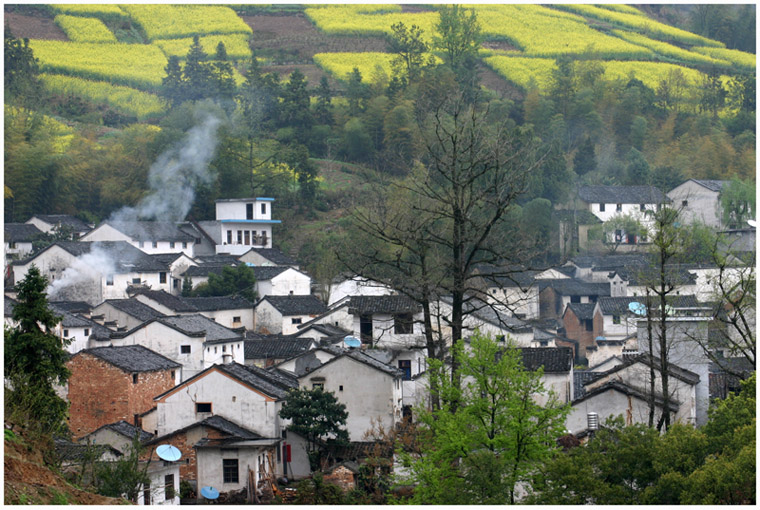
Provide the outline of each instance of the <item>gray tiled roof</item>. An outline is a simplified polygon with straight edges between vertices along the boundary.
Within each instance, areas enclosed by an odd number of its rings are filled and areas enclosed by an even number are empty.
[[[595,381],[603,378],[613,373],[617,372],[637,363],[642,363],[648,366],[653,366],[656,370],[660,370],[661,363],[658,357],[644,353],[629,357],[622,363],[604,372],[599,373],[590,381]],[[698,374],[682,368],[672,363],[668,363],[668,374],[690,384],[697,384],[700,379]]]
[[[231,364],[215,365],[215,367],[239,380],[256,388],[271,396],[281,399],[286,397],[289,389],[293,387],[288,385],[284,376],[270,371],[263,370],[253,366],[247,366],[236,363],[229,363]]]
[[[154,435],[134,425],[123,420],[117,422],[105,425],[101,427],[92,433],[90,435],[99,430],[107,428],[124,436],[132,440],[139,432],[139,440],[142,442],[150,440]]]
[[[89,253],[93,250],[97,249],[102,251],[115,263],[117,272],[121,273],[144,272],[152,272],[167,271],[167,266],[161,263],[149,255],[128,243],[124,241],[104,241],[92,242],[70,241],[60,241],[50,246],[58,246],[77,258]],[[24,264],[32,260],[31,258],[21,263]]]
[[[559,294],[566,296],[610,296],[610,283],[592,283],[572,278],[565,279],[555,279],[537,280],[540,289],[542,290],[548,287],[552,288]]]
[[[263,281],[270,280],[275,277],[287,270],[291,268],[287,266],[253,266],[252,269],[253,269],[256,281]]]
[[[573,405],[607,391],[612,390],[620,392],[626,395],[633,396],[642,400],[648,400],[648,396],[639,390],[628,385],[624,382],[616,380],[610,380],[599,387],[586,392],[580,397],[573,401]],[[672,412],[677,412],[680,404],[677,401],[670,399],[669,406]],[[660,395],[656,395],[655,400],[656,404],[663,405],[664,401]]]
[[[36,214],[31,218],[37,218],[48,224],[55,226],[59,224],[70,228],[76,232],[80,232],[89,230],[92,228],[81,220],[71,215],[48,215]]]
[[[653,186],[610,186],[599,185],[595,186],[580,186],[578,193],[579,198],[589,203],[615,203],[638,204],[669,203],[670,199],[660,190]]]
[[[731,181],[721,180],[703,180],[691,179],[695,182],[711,191],[720,192],[724,186],[725,186]]]
[[[232,296],[211,296],[209,297],[188,297],[182,298],[184,302],[200,311],[236,310],[241,309],[252,309],[253,304],[244,298]]]
[[[574,384],[574,391],[573,400],[579,399],[585,395],[585,383],[595,378],[599,374],[586,370],[576,370],[573,372]]]
[[[139,241],[168,241],[191,242],[195,241],[194,237],[180,230],[176,224],[171,222],[151,221],[109,221],[103,222],[133,239]]]
[[[573,366],[573,352],[571,348],[567,347],[543,347],[541,348],[519,348],[522,356],[523,366],[530,371],[534,371],[543,365],[544,369],[544,373],[560,373],[569,372]]]
[[[198,311],[195,307],[188,303],[182,297],[175,296],[162,290],[137,289],[135,293],[143,295],[153,301],[175,312],[181,313]]]
[[[147,321],[155,318],[164,317],[164,314],[145,304],[135,299],[111,299],[104,302],[110,305],[114,308],[135,318],[141,321]]]
[[[36,225],[23,223],[4,223],[4,239],[6,243],[13,242],[30,242],[39,239],[45,234],[35,226]]]
[[[359,315],[379,313],[385,314],[404,313],[417,313],[420,309],[420,305],[408,297],[399,295],[386,295],[382,296],[351,296],[349,303],[349,313],[355,315]]]
[[[187,315],[161,318],[157,321],[180,330],[183,332],[197,335],[205,332],[206,343],[215,343],[242,339],[242,335],[217,323],[211,319],[199,314]]]
[[[267,301],[284,316],[303,315],[318,315],[324,313],[327,309],[326,305],[315,296],[311,295],[291,295],[287,296],[265,296],[261,301]]]
[[[523,321],[506,313],[495,310],[492,306],[487,304],[480,300],[467,300],[463,305],[463,312],[481,320],[502,328],[506,328],[514,332],[530,330],[531,326]],[[441,300],[451,304],[451,299],[443,298]]]
[[[593,319],[595,307],[596,307],[595,303],[569,303],[567,306],[568,309],[572,311],[575,316],[579,319],[584,320],[588,320]]]
[[[315,340],[308,338],[295,338],[291,336],[277,335],[264,335],[248,334],[245,343],[245,359],[287,359],[297,355],[308,350]]]
[[[199,422],[203,425],[212,427],[226,434],[242,439],[258,439],[262,437],[258,434],[242,427],[234,423],[219,415],[214,415]]]
[[[256,253],[274,264],[278,266],[290,266],[297,265],[297,262],[276,248],[253,248],[249,251]]]
[[[227,254],[215,254],[213,255],[199,255],[194,257],[197,262],[202,265],[207,265],[214,266],[237,265],[240,263],[236,256]]]
[[[626,274],[625,270],[621,271],[621,276],[627,279],[630,286],[639,286],[650,285],[654,282],[659,282],[660,275],[658,266],[644,266],[639,269],[635,269],[629,270]],[[693,284],[696,282],[696,275],[690,272],[686,267],[679,265],[667,265],[665,268],[665,276],[668,283],[677,286]]]
[[[147,372],[161,370],[180,368],[182,365],[163,356],[141,345],[131,345],[127,346],[107,347],[100,347],[89,349],[85,349],[76,355],[85,353],[99,358],[125,371],[132,372]]]
[[[181,251],[176,253],[162,253],[150,254],[150,256],[160,263],[167,266],[167,267],[176,260],[184,255]]]
[[[118,457],[123,454],[111,446],[105,445],[90,445],[75,443],[62,438],[54,438],[54,448],[57,455],[61,461],[68,462],[81,462],[91,455],[94,450],[98,458],[109,452]]]
[[[623,315],[630,314],[629,305],[633,302],[645,303],[645,296],[626,296],[624,297],[600,297],[598,301],[601,310],[604,315]],[[666,297],[666,303],[675,308],[695,308],[700,307],[700,304],[694,295],[674,295]],[[653,307],[658,307],[660,301],[656,295],[651,297]]]
[[[615,254],[594,256],[588,255],[577,256],[571,259],[572,263],[581,268],[591,268],[596,271],[609,271],[626,268],[632,266],[651,265],[653,259],[649,254],[635,253],[629,254]]]
[[[92,310],[92,306],[87,303],[83,301],[49,301],[50,305],[53,305],[57,308],[72,313],[88,313]]]

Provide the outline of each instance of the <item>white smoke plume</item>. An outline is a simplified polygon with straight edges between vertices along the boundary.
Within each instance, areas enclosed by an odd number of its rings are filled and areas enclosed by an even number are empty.
[[[208,166],[214,155],[217,143],[217,130],[222,121],[216,116],[206,113],[200,124],[190,129],[182,140],[174,147],[161,154],[149,170],[148,182],[150,189],[150,194],[144,198],[134,207],[125,207],[111,215],[111,221],[124,221],[154,220],[173,222],[183,221],[194,202],[196,186],[211,183],[214,176]]]
[[[52,281],[47,290],[48,296],[51,301],[61,300],[84,301],[97,305],[102,300],[101,291],[102,279],[115,273],[116,268],[113,255],[99,246],[94,244],[90,252],[75,259],[72,264],[63,271],[60,278]]]

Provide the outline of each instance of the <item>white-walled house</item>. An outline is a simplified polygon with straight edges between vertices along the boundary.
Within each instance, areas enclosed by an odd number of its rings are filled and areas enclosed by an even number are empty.
[[[394,294],[395,292],[391,287],[376,281],[361,277],[356,275],[350,276],[342,276],[335,279],[330,285],[325,297],[329,307],[349,296],[381,296]]]
[[[278,249],[274,248],[255,248],[250,249],[237,258],[240,262],[255,266],[288,266],[298,270],[299,266],[298,262],[293,259]]]
[[[258,197],[243,199],[222,199],[216,201],[216,219],[219,224],[219,237],[222,243],[216,247],[216,253],[229,253],[235,255],[242,255],[254,247],[261,248],[272,248],[272,225],[281,223],[280,220],[272,220],[272,212],[273,198]]]
[[[140,250],[123,241],[87,242],[61,241],[53,244],[31,258],[13,263],[12,267],[13,271],[14,283],[23,279],[30,266],[34,264],[51,283],[48,293],[51,299],[63,300],[84,301],[94,306],[108,299],[118,299],[127,298],[129,288],[140,287],[170,292],[171,286],[168,268]]]
[[[311,294],[311,278],[306,274],[293,268],[286,266],[253,266],[253,271],[255,276],[256,284],[255,288],[258,297],[271,296],[303,295],[307,295]]]
[[[72,232],[72,240],[78,239],[91,230],[92,226],[77,218],[70,215],[60,214],[62,215],[54,215],[34,214],[26,223],[36,226],[39,230],[45,233],[52,233],[58,230],[66,229]]]
[[[124,241],[148,254],[183,253],[190,257],[194,256],[194,247],[196,238],[179,229],[177,224],[171,222],[151,221],[115,221],[107,220],[96,227],[81,238],[82,241]]]
[[[264,296],[255,306],[255,322],[254,329],[257,333],[290,335],[297,332],[299,326],[324,313],[327,309],[325,305],[313,295],[288,295],[286,296]]]
[[[582,208],[588,210],[603,222],[607,222],[617,216],[629,216],[634,218],[647,228],[651,227],[652,221],[647,212],[655,211],[664,204],[672,201],[655,186],[611,186],[595,185],[593,186],[581,186],[578,191],[578,197]],[[646,237],[628,233],[621,230],[613,233],[614,239],[609,239],[610,242],[632,245],[647,242]]]
[[[728,185],[730,181],[720,180],[707,180],[689,179],[667,193],[667,195],[678,209],[682,223],[687,224],[699,222],[716,229],[723,228],[720,198],[723,188]]]
[[[424,327],[421,306],[406,296],[392,295],[382,295],[380,296],[350,296],[348,303],[348,312],[353,318],[353,331],[363,344],[377,348],[386,349],[390,348],[401,349],[425,345],[424,334]]]
[[[182,290],[183,276],[190,267],[195,267],[199,264],[191,257],[181,252],[179,253],[153,254],[151,256],[160,263],[167,266],[169,273],[169,277],[171,281],[171,293],[175,295],[181,294]]]
[[[7,264],[7,260],[16,260],[23,259],[33,251],[33,242],[44,236],[43,232],[34,225],[23,223],[4,223],[4,258]]]
[[[125,327],[130,330],[139,326],[144,323],[153,319],[166,316],[164,314],[153,308],[133,298],[129,299],[119,299],[107,300],[92,309],[92,316],[102,316],[104,321],[107,323],[115,322],[118,327]]]
[[[244,328],[247,330],[252,330],[254,326],[254,319],[253,304],[244,298],[231,296],[212,296],[210,297],[202,297],[182,298],[184,302],[192,306],[197,309],[199,313],[226,327],[231,329]]]

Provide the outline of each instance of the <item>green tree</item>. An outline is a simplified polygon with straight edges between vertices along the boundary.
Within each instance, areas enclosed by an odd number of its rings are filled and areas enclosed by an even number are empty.
[[[457,358],[462,387],[452,383],[439,360],[430,360],[429,377],[434,378],[441,396],[441,408],[433,411],[418,409],[418,437],[422,438],[420,455],[402,454],[403,463],[409,467],[410,481],[416,484],[411,502],[417,504],[515,504],[517,485],[528,482],[528,475],[553,453],[555,440],[563,433],[567,407],[559,404],[553,392],[547,392],[542,383],[542,370],[531,372],[523,368],[520,350],[511,347],[503,348],[489,338],[476,333],[471,339],[469,352],[456,345],[452,355]],[[549,393],[545,405],[539,405],[534,398]]]
[[[295,128],[297,134],[297,138],[300,143],[305,143],[306,139],[306,134],[313,123],[313,119],[310,107],[310,95],[307,89],[307,81],[305,76],[297,69],[291,73],[289,80],[282,89],[281,96],[282,100],[280,106],[280,119],[281,125]]]
[[[191,279],[188,275],[184,275],[182,282],[182,286],[181,295],[184,297],[188,297],[192,296],[192,292],[193,288]]]
[[[742,181],[738,179],[732,179],[730,183],[722,189],[720,197],[722,214],[722,221],[725,226],[729,228],[744,228],[747,219],[751,219],[755,218],[756,204],[755,183],[751,181]]]
[[[193,41],[187,54],[183,71],[183,76],[187,84],[187,100],[194,100],[202,99],[209,96],[213,86],[213,77],[209,66],[206,61],[208,56],[203,49],[199,40],[199,36],[193,36]]]
[[[6,103],[14,103],[24,106],[33,106],[39,101],[43,89],[38,77],[40,71],[38,62],[29,46],[29,40],[14,38],[6,24],[4,40],[4,90]]]
[[[597,162],[596,163],[595,145],[593,141],[590,137],[586,137],[583,142],[579,147],[573,159],[573,169],[578,176],[581,176],[589,172],[596,170]]]
[[[454,71],[457,81],[468,99],[474,100],[479,88],[478,82],[477,61],[478,51],[483,40],[483,34],[474,9],[466,9],[458,5],[443,5],[439,10],[439,20],[435,27],[432,44],[433,48],[442,52],[444,64],[449,66]]]
[[[321,124],[332,124],[333,120],[332,109],[332,98],[333,94],[326,76],[322,76],[320,83],[316,91],[317,99],[314,112],[315,120]]]
[[[425,55],[429,48],[423,37],[424,30],[416,25],[412,25],[408,28],[402,21],[391,25],[391,33],[387,39],[387,52],[396,55],[391,63],[395,74],[407,83],[415,82],[421,75],[426,60]]]
[[[95,468],[95,485],[97,493],[106,496],[116,498],[122,497],[136,504],[138,496],[145,486],[150,483],[150,478],[147,473],[150,465],[150,460],[141,460],[141,455],[144,449],[139,440],[139,435],[136,435],[123,457],[113,462],[99,462]]]
[[[220,41],[218,44],[216,49],[215,60],[221,61],[225,61],[229,59],[227,54],[226,47],[223,41]]]
[[[348,433],[344,427],[348,416],[344,403],[340,403],[333,393],[324,391],[320,386],[310,390],[306,389],[295,389],[290,391],[280,413],[280,418],[293,420],[287,429],[306,437],[308,444],[308,453],[312,471],[319,469],[319,461],[321,457],[322,445],[329,444],[340,444],[348,441]]]
[[[184,99],[187,93],[187,84],[180,64],[179,57],[175,56],[170,56],[167,65],[164,70],[167,74],[162,80],[162,84],[161,95],[174,106],[180,104]]]
[[[369,89],[367,85],[362,82],[363,78],[358,68],[354,67],[348,78],[345,95],[348,101],[348,112],[350,116],[356,116],[364,109],[366,101],[369,95]]]
[[[310,479],[305,479],[298,483],[295,502],[294,503],[298,505],[339,505],[346,504],[345,496],[342,489],[337,485],[324,481],[323,473],[316,471]]]
[[[237,296],[245,298],[252,303],[256,301],[255,284],[255,277],[253,269],[245,264],[241,264],[235,267],[227,266],[222,268],[221,274],[214,273],[210,273],[207,283],[197,285],[193,291],[193,296]]]
[[[627,155],[626,176],[626,183],[629,185],[644,185],[650,182],[650,167],[643,154],[637,149],[632,147]]]
[[[54,386],[65,384],[70,374],[65,364],[68,359],[68,354],[64,347],[71,341],[57,336],[53,330],[60,319],[49,309],[46,291],[49,282],[33,263],[24,278],[16,284],[18,303],[14,306],[12,318],[19,326],[5,331],[4,354],[5,392],[6,404],[12,410],[26,414],[27,424],[43,433],[59,433],[66,430],[68,404],[56,394]]]

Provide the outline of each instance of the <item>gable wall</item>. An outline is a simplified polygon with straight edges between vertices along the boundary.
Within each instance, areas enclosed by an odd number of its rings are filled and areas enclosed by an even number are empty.
[[[681,209],[681,217],[684,223],[690,223],[697,221],[714,228],[722,228],[722,223],[720,217],[720,193],[708,189],[689,179],[666,194],[673,200],[673,205]],[[682,206],[683,200],[687,201],[687,206]]]

